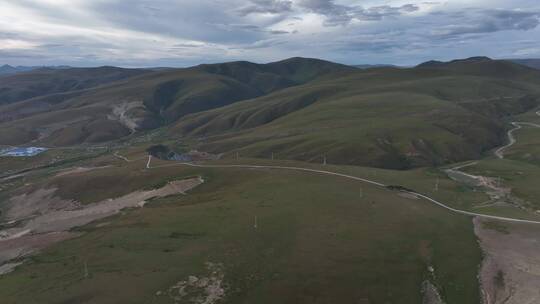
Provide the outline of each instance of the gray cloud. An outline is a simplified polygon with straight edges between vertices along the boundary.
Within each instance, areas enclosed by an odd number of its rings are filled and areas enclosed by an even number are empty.
[[[292,2],[287,0],[250,0],[250,4],[245,6],[241,8],[237,11],[240,16],[245,16],[256,13],[280,14],[292,11]]]
[[[269,48],[284,44],[287,42],[282,40],[274,39],[265,39],[267,40],[263,40],[257,41],[249,45],[245,45],[237,47],[235,48],[238,49],[243,50],[258,49]]]
[[[46,56],[32,53],[16,51],[14,51],[0,50],[0,58],[19,59],[41,59],[46,58]]]
[[[272,30],[268,32],[275,35],[289,34],[291,32],[280,30]]]
[[[181,43],[173,45],[173,48],[194,48],[199,47],[201,46],[196,44],[190,43]]]
[[[56,1],[26,0],[8,1],[0,0],[0,63],[39,65],[46,64],[150,66],[163,65],[183,66],[194,63],[236,60],[271,61],[293,56],[319,57],[349,63],[370,61],[396,63],[416,62],[434,58],[445,59],[482,54],[494,57],[502,57],[515,54],[540,55],[539,41],[540,33],[539,20],[540,4],[535,0],[483,0],[429,2],[420,0],[399,1],[387,0],[356,1],[350,0],[129,0],[72,1],[69,5],[59,5]]]
[[[228,14],[235,1],[216,1],[210,0],[182,1],[168,0],[132,0],[128,1],[111,0],[92,2],[90,10],[96,14],[106,23],[114,27],[167,36],[214,43],[248,43],[262,38],[257,32],[254,24],[244,24],[242,19],[235,14]],[[235,30],[244,31],[239,35]],[[153,9],[148,9],[149,5]]]
[[[448,37],[472,34],[491,33],[500,31],[515,30],[525,31],[537,28],[540,23],[540,12],[528,12],[512,10],[469,10],[471,11],[450,14],[448,17],[453,17],[452,21],[457,23],[435,28],[432,32],[435,36]],[[444,15],[444,13],[439,13],[439,15]]]
[[[42,48],[46,48],[44,49],[53,48],[63,47],[66,45],[62,44],[54,43],[50,43],[48,44],[43,44],[38,47]]]
[[[17,34],[8,32],[4,32],[0,31],[0,39],[17,39],[21,38],[21,36]]]
[[[379,6],[373,7],[366,9],[361,8],[356,10],[355,17],[362,20],[380,20],[387,17],[395,17],[403,14],[410,13],[420,10],[418,6],[413,4],[407,4],[398,7],[394,7],[386,5],[384,6]]]
[[[342,24],[346,24],[350,22],[354,16],[353,13],[354,8],[342,5],[339,5],[334,2],[334,0],[300,0],[298,4],[301,7],[309,11],[327,17],[326,24],[332,26]]]
[[[387,5],[370,7],[366,9],[360,6],[348,6],[336,4],[333,0],[301,0],[299,3],[300,6],[313,12],[327,17],[326,24],[330,26],[349,24],[353,19],[368,21],[376,21],[388,17],[395,17],[406,13],[410,13],[419,10],[418,6],[414,4],[407,4],[400,6],[391,6]]]

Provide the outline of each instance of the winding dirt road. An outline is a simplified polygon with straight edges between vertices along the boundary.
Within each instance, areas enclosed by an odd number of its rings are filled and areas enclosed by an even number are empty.
[[[522,126],[529,126],[533,127],[540,128],[540,124],[538,124],[527,122],[511,122],[511,124],[515,127],[513,128],[507,132],[508,140],[509,138],[509,143],[506,145],[499,148],[494,152],[495,156],[499,158],[500,159],[504,159],[504,151],[516,143],[516,138],[515,140],[514,132],[522,128]],[[540,116],[540,111],[536,111],[536,115]]]

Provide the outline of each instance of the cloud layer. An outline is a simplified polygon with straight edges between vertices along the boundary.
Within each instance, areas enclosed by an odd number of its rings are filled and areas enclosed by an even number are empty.
[[[0,63],[31,65],[54,65],[65,64],[81,66],[105,65],[136,66],[185,66],[199,63],[238,60],[265,62],[295,56],[316,57],[347,63],[380,63],[413,64],[430,59],[447,59],[477,55],[497,57],[540,57],[540,3],[536,0],[449,0],[437,2],[400,0],[182,0],[0,0]]]

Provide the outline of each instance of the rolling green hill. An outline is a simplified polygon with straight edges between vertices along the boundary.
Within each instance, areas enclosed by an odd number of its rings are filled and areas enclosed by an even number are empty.
[[[172,138],[198,142],[198,148],[218,153],[238,152],[246,156],[269,157],[273,153],[276,157],[320,162],[326,156],[329,162],[340,164],[357,164],[400,169],[439,164],[474,158],[505,141],[506,116],[525,112],[540,104],[540,71],[507,61],[492,60],[483,56],[448,62],[428,62],[409,69],[386,67],[363,70],[316,59],[297,58],[266,64],[235,62],[149,72],[101,86],[46,95],[1,106],[0,127],[8,131],[0,134],[0,144],[21,144],[31,142],[57,146],[110,141],[143,131],[165,127]]]
[[[504,139],[504,116],[524,112],[538,105],[540,72],[508,62],[474,58],[448,63],[422,65],[413,69],[382,68],[343,74],[338,77],[322,79],[222,108],[185,117],[171,129],[171,135],[204,138],[201,149],[217,152],[236,151],[248,156],[269,157],[271,153],[278,157],[321,162],[325,154],[330,162],[356,164],[402,169],[425,165],[434,165],[477,157],[485,151],[501,143]]]
[[[95,88],[66,91],[37,97],[1,106],[0,127],[8,131],[0,135],[0,144],[22,144],[31,141],[37,141],[49,145],[69,145],[87,142],[101,142],[119,138],[137,131],[151,129],[173,122],[188,114],[224,106],[238,101],[256,97],[288,87],[304,83],[319,77],[326,77],[334,72],[349,71],[354,68],[314,59],[293,58],[288,60],[264,65],[242,62],[198,66],[185,69],[171,69],[153,72],[146,72],[142,75]],[[56,83],[53,76],[41,85],[46,86],[48,81]],[[18,75],[16,79],[24,83],[25,77]],[[98,73],[96,69],[87,74]],[[71,69],[64,72],[71,73]]]
[[[146,70],[138,69],[125,69],[121,68],[104,66],[96,68],[68,68],[64,69],[42,68],[26,72],[9,75],[0,77],[0,105],[12,103],[32,98],[51,94],[68,92],[86,89],[128,78],[146,73]]]

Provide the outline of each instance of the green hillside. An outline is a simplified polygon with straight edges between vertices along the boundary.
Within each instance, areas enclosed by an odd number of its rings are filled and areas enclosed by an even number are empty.
[[[23,192],[45,186],[57,186],[60,190],[54,194],[67,199],[91,202],[123,195],[144,188],[150,189],[166,181],[197,175],[202,176],[206,182],[188,193],[151,201],[147,206],[128,211],[75,230],[80,236],[55,245],[30,258],[14,272],[0,277],[0,297],[4,303],[119,303],[189,303],[199,296],[207,297],[204,289],[191,289],[184,295],[173,288],[179,282],[194,276],[204,278],[217,270],[225,296],[219,303],[321,303],[346,302],[352,299],[357,303],[420,303],[422,299],[421,282],[429,280],[438,287],[446,303],[479,303],[479,290],[476,275],[481,256],[470,218],[455,214],[424,201],[401,195],[397,192],[337,177],[281,170],[207,169],[179,166],[157,167],[171,163],[155,161],[156,169],[142,170],[145,160],[127,163],[110,155],[91,161],[85,165],[108,164],[107,168],[61,176],[32,177],[33,184],[19,190]],[[422,172],[391,173],[380,170],[381,179],[389,177],[413,181],[419,185],[432,181]],[[337,171],[354,170],[357,175],[373,174],[371,168],[334,168]],[[300,163],[276,162],[273,164],[304,166]],[[143,154],[127,154],[135,159]],[[476,193],[463,193],[465,199]],[[449,190],[456,186],[448,181]],[[180,294],[183,300],[175,299]]]
[[[171,138],[197,143],[199,149],[219,153],[240,153],[247,156],[268,157],[272,154],[280,158],[321,162],[325,155],[329,162],[340,164],[357,164],[399,169],[441,164],[475,158],[505,141],[506,117],[526,112],[540,104],[540,71],[506,61],[498,61],[482,57],[445,62],[430,62],[408,69],[385,67],[363,70],[316,59],[297,58],[266,64],[243,62],[204,65],[183,69],[170,69],[152,72],[98,87],[46,95],[1,106],[0,127],[8,131],[0,133],[0,144],[22,144],[30,142],[60,146],[111,141],[164,126]]]
[[[4,76],[0,76],[0,105],[12,103],[32,98],[51,94],[82,90],[117,81],[146,73],[146,70],[138,69],[126,69],[105,66],[96,68],[73,68],[59,69],[43,68],[17,74]]]
[[[224,106],[238,101],[256,97],[288,87],[304,83],[320,76],[327,76],[334,72],[354,70],[346,66],[313,59],[295,59],[263,65],[241,62],[210,65],[205,65],[184,69],[175,69],[153,72],[98,88],[51,94],[17,102],[1,107],[0,127],[10,131],[0,134],[0,144],[19,144],[40,139],[42,143],[50,145],[68,145],[86,142],[100,142],[123,137],[131,132],[155,128],[173,122],[185,115]],[[12,77],[24,77],[19,75]]]
[[[504,140],[505,116],[521,113],[539,105],[540,99],[539,72],[504,61],[472,60],[455,62],[435,67],[420,66],[414,69],[384,68],[345,74],[328,79],[321,79],[299,86],[218,109],[185,117],[171,129],[171,136],[203,138],[202,149],[218,152],[239,152],[246,156],[267,157],[273,152],[276,157],[321,162],[324,156],[332,163],[356,164],[403,169],[416,166],[435,165],[467,159],[477,158],[485,151],[500,144]],[[493,73],[492,69],[501,70],[501,74]]]

